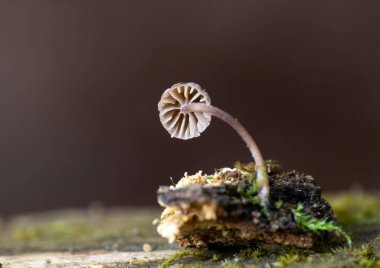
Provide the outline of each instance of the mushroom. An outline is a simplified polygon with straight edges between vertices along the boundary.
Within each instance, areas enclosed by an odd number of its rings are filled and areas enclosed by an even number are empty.
[[[159,115],[161,122],[166,130],[170,133],[172,137],[186,140],[197,137],[209,126],[211,120],[211,116],[215,116],[229,124],[240,136],[246,144],[251,153],[257,168],[258,197],[263,205],[267,206],[269,198],[269,185],[265,162],[258,146],[246,129],[231,115],[216,107],[212,106],[210,98],[205,90],[195,83],[177,83],[164,92],[158,104]]]
[[[158,109],[160,112],[160,120],[166,130],[174,137],[185,140],[200,136],[200,133],[204,131],[209,126],[211,119],[211,115],[201,112],[193,112],[187,113],[180,111],[182,106],[192,103],[201,103],[210,105],[211,101],[207,93],[198,84],[192,83],[177,83],[164,92],[158,105]]]

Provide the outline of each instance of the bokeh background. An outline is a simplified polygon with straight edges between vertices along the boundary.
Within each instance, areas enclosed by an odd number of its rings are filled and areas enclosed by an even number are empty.
[[[216,118],[200,138],[188,141],[171,139],[158,120],[157,103],[163,91],[178,81],[194,81],[207,89],[214,104],[236,116],[256,139],[266,158],[279,160],[286,169],[297,169],[313,175],[325,191],[330,191],[361,187],[370,190],[379,189],[380,111],[380,75],[379,1],[230,1],[66,1],[60,0],[10,1],[0,0],[0,214],[5,215],[16,213],[66,207],[86,206],[96,200],[108,206],[156,206],[155,192],[159,185],[170,184],[170,177],[177,181],[185,171],[192,173],[200,170],[211,173],[217,168],[230,165],[237,160],[250,162],[250,154],[233,130]]]

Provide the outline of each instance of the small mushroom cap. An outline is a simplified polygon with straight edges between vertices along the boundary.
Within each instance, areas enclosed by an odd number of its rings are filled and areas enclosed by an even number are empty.
[[[165,129],[170,133],[172,138],[173,137],[186,140],[197,137],[209,126],[211,119],[211,114],[200,112],[185,112],[181,111],[181,106],[191,103],[198,103],[211,104],[210,98],[205,90],[195,83],[179,83],[174,85],[163,93],[158,105],[160,120]]]

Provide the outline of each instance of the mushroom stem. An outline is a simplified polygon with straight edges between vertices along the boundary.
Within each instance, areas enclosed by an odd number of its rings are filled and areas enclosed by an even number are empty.
[[[260,150],[252,137],[237,119],[236,119],[229,114],[218,108],[208,104],[196,103],[190,103],[182,106],[180,111],[184,113],[191,112],[200,112],[207,113],[220,119],[224,121],[232,127],[240,136],[244,141],[249,149],[255,162],[257,169],[258,196],[260,200],[263,205],[267,206],[269,201],[269,187],[268,176],[266,170],[266,165]]]

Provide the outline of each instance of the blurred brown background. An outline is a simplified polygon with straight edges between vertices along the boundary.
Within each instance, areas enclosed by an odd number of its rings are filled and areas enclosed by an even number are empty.
[[[214,104],[239,118],[258,142],[266,158],[277,159],[288,169],[298,169],[313,175],[325,190],[346,189],[356,184],[371,190],[380,188],[379,171],[380,125],[380,60],[379,15],[380,5],[378,1],[317,1],[313,4],[308,1],[65,1],[20,1],[0,1],[0,214],[5,214],[63,207],[84,206],[97,200],[107,205],[156,205],[155,191],[159,185],[170,184],[169,176],[177,180],[186,172],[213,172],[215,168],[231,165],[235,160],[250,161],[250,154],[233,130],[216,119],[200,138],[188,141],[172,139],[160,124],[156,106],[163,90],[180,81],[195,81],[208,90]]]

